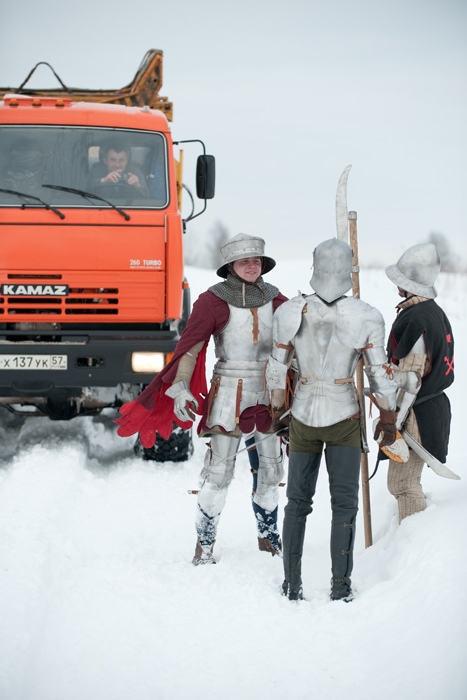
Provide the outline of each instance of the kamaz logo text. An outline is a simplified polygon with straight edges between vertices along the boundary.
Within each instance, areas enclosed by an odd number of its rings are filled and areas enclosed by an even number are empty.
[[[17,285],[13,284],[1,284],[1,294],[5,296],[67,296],[69,290],[68,285],[25,285],[21,284]]]

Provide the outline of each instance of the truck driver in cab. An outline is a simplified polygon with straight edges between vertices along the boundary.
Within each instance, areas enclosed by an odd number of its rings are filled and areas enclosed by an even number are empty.
[[[94,187],[101,185],[115,185],[119,184],[131,186],[140,189],[139,197],[146,198],[149,194],[142,171],[136,165],[131,165],[131,172],[128,168],[130,161],[131,153],[130,149],[117,143],[108,142],[100,148],[99,157],[100,162],[94,165],[92,171],[92,179]]]

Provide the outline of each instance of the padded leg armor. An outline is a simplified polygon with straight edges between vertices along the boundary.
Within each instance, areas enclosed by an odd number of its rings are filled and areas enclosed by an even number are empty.
[[[351,595],[351,574],[353,566],[353,551],[355,536],[356,517],[358,509],[358,496],[360,465],[360,449],[352,447],[333,446],[326,447],[325,454],[330,486],[332,515],[331,536],[331,560],[332,564],[331,599],[336,600],[344,599],[349,600]]]
[[[427,506],[425,496],[421,484],[421,476],[424,464],[423,459],[416,454],[413,450],[410,450],[409,460],[405,463],[397,463],[391,460],[389,461],[388,478],[388,491],[397,499],[399,511],[399,523],[406,517],[418,512],[425,510]]]
[[[211,447],[206,451],[205,464],[200,475],[200,490],[198,494],[198,506],[195,523],[199,541],[204,559],[212,558],[212,548],[216,538],[219,519],[225,503],[229,486],[233,478],[235,465],[235,458],[239,445],[240,439],[222,435],[216,435],[211,437]],[[202,563],[196,560],[196,553],[193,563]]]
[[[248,451],[250,465],[253,476],[252,505],[257,524],[259,550],[281,555],[282,548],[279,531],[277,526],[278,508],[278,486],[283,476],[283,458],[279,438],[271,437],[258,444],[257,448]],[[254,436],[247,439],[246,446],[251,445],[265,437],[260,433],[255,432]]]
[[[301,564],[307,516],[312,512],[312,506],[321,458],[321,454],[289,451],[289,467],[287,491],[288,502],[285,508],[283,531],[283,556],[285,580],[283,586],[283,591],[292,601],[302,598]]]

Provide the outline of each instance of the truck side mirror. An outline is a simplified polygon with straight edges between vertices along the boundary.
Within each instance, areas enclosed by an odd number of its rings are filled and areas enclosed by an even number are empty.
[[[213,199],[215,192],[215,157],[211,155],[200,155],[197,160],[196,183],[197,197],[201,199]]]

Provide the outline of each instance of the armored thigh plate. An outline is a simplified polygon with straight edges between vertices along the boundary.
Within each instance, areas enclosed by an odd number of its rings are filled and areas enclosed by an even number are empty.
[[[269,512],[274,511],[278,503],[278,486],[284,474],[283,465],[284,458],[280,444],[280,439],[276,437],[272,437],[257,443],[257,447],[259,462],[256,491],[253,497],[255,503]],[[259,433],[255,433],[255,441],[259,441],[263,436]]]
[[[227,488],[232,480],[234,474],[236,454],[239,444],[239,439],[223,435],[216,435],[211,438],[211,445],[206,452],[204,466],[201,472],[199,481],[201,489],[206,482],[216,485],[220,489]]]

